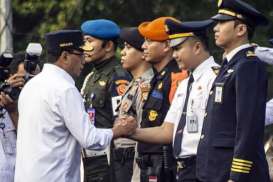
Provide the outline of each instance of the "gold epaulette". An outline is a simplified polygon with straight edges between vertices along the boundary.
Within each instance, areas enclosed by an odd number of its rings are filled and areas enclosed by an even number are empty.
[[[251,51],[247,51],[246,56],[249,57],[256,57],[256,56],[255,52]]]

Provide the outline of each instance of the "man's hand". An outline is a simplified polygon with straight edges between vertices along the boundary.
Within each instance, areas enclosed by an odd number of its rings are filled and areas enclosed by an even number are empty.
[[[25,82],[24,78],[24,74],[15,74],[13,75],[6,80],[7,83],[12,87],[18,87],[22,88],[24,86]]]
[[[116,138],[124,136],[128,136],[132,135],[137,127],[137,123],[136,119],[131,116],[123,116],[125,117],[121,117],[116,120],[113,129],[112,127],[113,134],[113,138]]]

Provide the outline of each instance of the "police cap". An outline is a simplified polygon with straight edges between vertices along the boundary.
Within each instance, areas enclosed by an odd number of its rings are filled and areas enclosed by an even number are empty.
[[[207,30],[213,23],[213,21],[211,20],[195,21],[183,22],[179,22],[171,20],[169,20],[169,19],[165,21],[166,25],[166,28],[169,35],[170,42],[170,46],[173,47],[174,47],[184,42],[187,38],[187,37],[207,35]]]
[[[212,17],[213,20],[218,21],[224,21],[233,20],[237,19],[242,21],[252,27],[254,27],[258,25],[267,25],[268,21],[266,17],[260,12],[250,5],[240,0],[218,0],[218,14]]]
[[[46,34],[45,37],[47,52],[54,54],[59,54],[61,51],[66,50],[74,50],[83,51],[81,47],[83,44],[83,37],[81,31],[77,30],[59,30],[61,31],[51,32]]]

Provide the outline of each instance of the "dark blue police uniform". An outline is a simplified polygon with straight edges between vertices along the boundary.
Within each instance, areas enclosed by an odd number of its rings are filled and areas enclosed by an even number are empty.
[[[213,84],[208,101],[206,111],[207,113],[204,119],[204,124],[197,154],[197,176],[200,181],[205,182],[225,182],[230,179],[236,182],[269,182],[268,166],[265,158],[265,154],[263,146],[265,109],[267,90],[267,75],[265,65],[255,56],[253,47],[247,47],[236,53],[227,63],[225,60],[216,79]],[[266,19],[259,12],[249,5],[238,0],[225,0],[219,3],[219,10],[217,15],[212,18],[217,21],[227,21],[237,19],[251,26],[255,26],[259,24],[266,24]]]

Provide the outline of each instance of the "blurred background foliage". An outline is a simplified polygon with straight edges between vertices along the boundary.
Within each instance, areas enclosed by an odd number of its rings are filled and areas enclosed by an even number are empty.
[[[69,28],[73,28],[78,29],[83,21],[90,19],[105,18],[113,20],[122,27],[129,26],[136,26],[144,21],[148,21],[160,16],[173,16],[183,21],[207,19],[216,13],[217,9],[217,0],[12,0],[13,14],[13,26],[14,48],[15,52],[25,49],[29,41],[44,42],[43,37],[46,32]],[[266,27],[258,28],[252,41],[262,46],[269,46],[268,39],[273,36],[273,0],[245,0],[261,11],[269,18],[271,23]],[[268,68],[270,74],[269,97],[273,97],[273,70],[272,66]],[[213,45],[213,40],[211,40],[211,51],[216,58],[220,61],[221,50]]]

